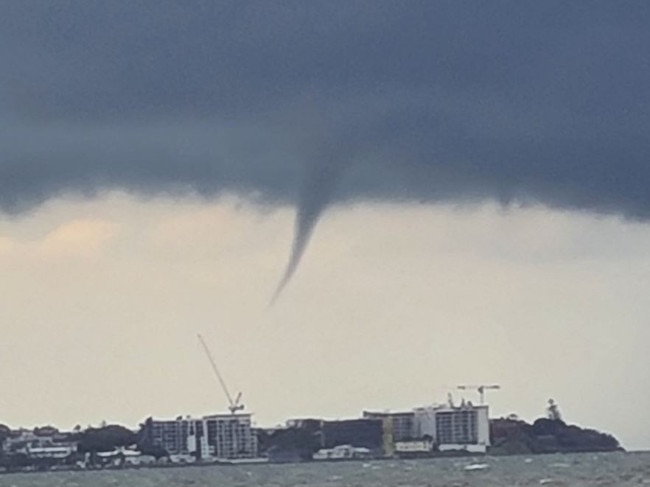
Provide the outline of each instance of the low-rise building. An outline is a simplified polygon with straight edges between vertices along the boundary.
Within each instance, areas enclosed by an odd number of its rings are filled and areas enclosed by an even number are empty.
[[[2,446],[5,453],[12,454],[24,454],[32,458],[40,458],[63,459],[68,457],[77,451],[77,441],[70,439],[71,435],[67,433],[62,433],[53,428],[49,427],[32,430],[26,429],[13,430],[5,440]]]
[[[433,447],[433,442],[427,438],[426,440],[412,440],[396,442],[395,445],[395,455],[402,458],[414,458],[432,455]]]
[[[370,449],[362,447],[356,447],[349,445],[339,445],[330,449],[322,449],[318,451],[313,455],[313,459],[317,461],[329,460],[333,461],[339,460],[368,459],[374,457]]]

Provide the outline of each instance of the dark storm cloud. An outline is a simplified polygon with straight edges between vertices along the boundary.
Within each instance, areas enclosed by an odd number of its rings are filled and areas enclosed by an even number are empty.
[[[297,236],[289,277],[323,208],[332,202],[359,199],[422,201],[499,199],[644,218],[650,216],[650,61],[650,5],[645,1],[410,1],[192,1],[10,1],[0,2],[0,208],[18,213],[60,193],[72,191],[92,195],[95,191],[117,187],[140,193],[192,190],[210,196],[232,190],[269,203],[289,203],[298,205]]]

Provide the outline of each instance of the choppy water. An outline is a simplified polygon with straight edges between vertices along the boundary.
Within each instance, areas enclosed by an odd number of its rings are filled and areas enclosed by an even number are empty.
[[[439,486],[458,487],[479,486],[483,487],[498,486],[637,486],[650,485],[650,453],[629,453],[560,455],[440,459],[409,461],[389,461],[286,465],[219,466],[119,471],[72,472],[9,474],[0,476],[0,487],[79,487],[130,486],[134,487],[165,486],[194,486],[243,487],[247,486],[304,487],[333,487],[337,486],[356,487],[394,487]],[[475,470],[465,468],[474,464]]]

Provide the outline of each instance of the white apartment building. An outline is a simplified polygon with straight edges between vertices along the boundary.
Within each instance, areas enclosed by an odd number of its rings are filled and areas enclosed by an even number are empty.
[[[251,414],[216,414],[197,419],[180,417],[174,420],[158,420],[150,419],[145,424],[145,433],[148,437],[151,444],[162,448],[172,456],[192,458],[199,460],[222,459],[236,459],[255,458],[257,454],[257,438],[252,428]]]
[[[418,438],[430,437],[437,446],[440,451],[461,450],[480,453],[485,452],[490,443],[489,426],[489,413],[487,405],[473,405],[469,403],[463,403],[457,407],[452,404],[415,409],[415,425]]]

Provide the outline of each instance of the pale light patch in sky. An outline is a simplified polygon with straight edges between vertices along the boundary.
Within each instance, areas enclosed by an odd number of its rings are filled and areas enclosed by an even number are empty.
[[[242,390],[245,403],[263,426],[297,416],[354,417],[364,409],[408,408],[445,399],[447,391],[462,383],[498,382],[504,389],[488,396],[494,416],[516,412],[529,420],[542,414],[548,397],[556,398],[568,421],[613,432],[630,448],[650,446],[650,433],[636,422],[650,406],[650,396],[642,386],[650,379],[646,364],[650,305],[644,297],[650,283],[650,229],[642,224],[536,207],[506,210],[490,205],[471,207],[384,204],[335,207],[325,215],[297,275],[275,307],[266,306],[285,262],[294,216],[288,207],[265,213],[232,197],[216,201],[154,199],[144,202],[116,193],[91,201],[56,200],[23,219],[0,221],[1,324],[7,346],[0,358],[0,406],[3,421],[14,426],[53,423],[65,427],[108,420],[134,425],[150,415],[165,417],[225,410],[226,402],[195,339],[198,331],[206,337],[233,393]],[[34,259],[33,246],[68,250],[48,253],[48,259]]]
[[[14,245],[13,241],[9,238],[8,237],[0,236],[0,255],[5,255],[9,254],[12,250],[14,246]]]
[[[56,228],[46,235],[42,242],[38,244],[37,251],[47,256],[52,257],[67,255],[87,256],[99,253],[107,242],[114,237],[118,230],[118,224],[105,221],[81,220],[74,220]]]
[[[30,239],[16,240],[6,237],[0,237],[0,254],[4,258],[14,260],[30,261],[36,259],[41,260],[44,266],[49,262],[60,262],[67,259],[94,259],[100,257],[104,249],[119,232],[119,223],[102,220],[72,220],[56,227],[42,236]]]

